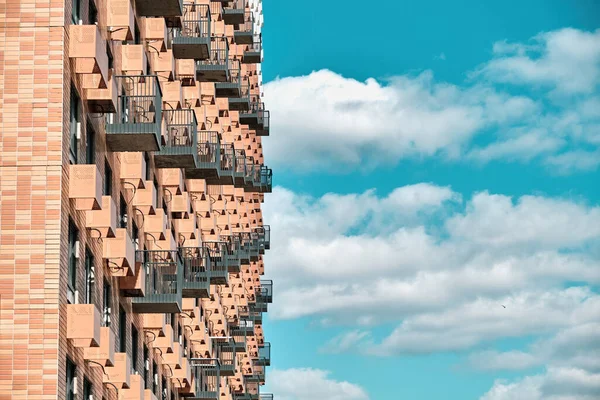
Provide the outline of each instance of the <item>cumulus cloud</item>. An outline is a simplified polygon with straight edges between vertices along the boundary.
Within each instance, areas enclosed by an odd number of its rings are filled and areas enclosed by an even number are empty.
[[[358,168],[362,169],[394,164],[400,160],[433,157],[446,162],[489,162],[497,160],[529,163],[539,159],[549,168],[563,174],[597,169],[599,165],[597,154],[600,143],[600,116],[598,112],[598,85],[600,81],[600,31],[588,32],[570,28],[538,34],[528,43],[509,43],[502,41],[494,45],[492,58],[469,73],[470,79],[461,85],[437,80],[430,70],[415,75],[407,74],[393,76],[385,80],[368,79],[360,81],[342,76],[332,71],[322,70],[303,76],[279,78],[265,84],[265,100],[273,115],[271,123],[274,134],[264,145],[273,163],[282,168],[310,171],[326,168],[331,172],[343,173]],[[291,158],[297,161],[291,165],[286,161]],[[497,88],[498,83],[503,85],[502,91]]]
[[[318,369],[306,368],[293,368],[284,370],[273,369],[269,374],[269,391],[273,392],[275,398],[282,400],[312,400],[316,399],[327,400],[368,400],[369,397],[363,388],[358,385],[345,381],[338,381],[330,377],[330,372]]]

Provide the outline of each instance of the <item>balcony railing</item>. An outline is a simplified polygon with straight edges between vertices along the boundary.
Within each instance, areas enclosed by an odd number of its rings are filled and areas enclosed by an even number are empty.
[[[219,400],[220,396],[220,382],[221,378],[220,369],[220,364],[218,359],[191,358],[190,363],[195,379],[195,394],[191,397],[186,397],[187,399],[196,400]]]
[[[120,152],[156,151],[160,149],[160,144],[162,124],[162,92],[156,76],[152,75],[121,75],[114,77],[119,91],[116,113],[107,115],[106,124],[106,142],[111,151]]]
[[[203,82],[227,82],[230,78],[229,67],[229,46],[226,37],[212,37],[211,41],[209,58],[205,59],[196,62],[196,80]]]
[[[232,184],[233,182],[234,171],[236,167],[234,153],[235,155],[235,150],[232,144],[221,145],[219,169],[218,173],[218,177],[213,179],[207,179],[207,184],[218,184],[225,185]]]
[[[157,168],[182,168],[191,169],[196,168],[198,164],[197,131],[197,122],[194,110],[190,109],[182,109],[180,110],[165,110],[164,115],[166,131],[162,137],[161,150],[155,153],[154,160]]]
[[[215,82],[215,93],[216,97],[227,98],[233,98],[240,97],[242,93],[242,85],[243,79],[241,75],[241,69],[239,60],[230,59],[228,62],[229,66],[229,80],[225,82]]]
[[[232,327],[231,330],[233,336],[238,336],[242,335],[247,336],[254,336],[254,322],[246,319],[240,319],[237,326]]]
[[[233,376],[235,373],[236,355],[236,351],[235,346],[232,342],[234,341],[213,341],[214,345],[214,353],[220,364],[220,370],[221,376]]]
[[[217,131],[201,131],[197,133],[196,148],[196,165],[190,168],[186,168],[186,179],[203,179],[218,178],[219,172],[221,148],[219,134]]]
[[[246,8],[244,15],[244,22],[234,27],[234,42],[237,44],[252,44],[254,40],[254,26],[255,20],[252,11]]]
[[[174,28],[170,31],[172,36],[172,41],[173,57],[180,59],[187,59],[204,60],[209,58],[211,42],[211,16],[209,6],[205,4],[186,3],[184,6],[183,16],[181,24],[181,28]]]
[[[204,241],[203,244],[206,248],[209,256],[211,264],[210,283],[213,284],[228,284],[228,272],[226,252],[227,252],[227,243],[222,241]]]
[[[255,229],[255,231],[258,235],[259,245],[259,250],[260,254],[264,254],[266,250],[270,249],[270,226],[268,225],[264,225],[266,226],[259,227]]]
[[[273,299],[273,280],[260,280],[260,287],[256,288],[255,293],[256,291],[256,303],[261,302],[267,304],[272,303]]]
[[[179,251],[147,250],[136,250],[136,262],[140,263],[145,272],[145,288],[144,297],[136,297],[132,298],[132,307],[134,312],[139,313],[177,313],[181,312],[182,300],[183,276],[183,267],[181,257]]]
[[[246,0],[233,0],[223,7],[222,13],[225,24],[232,25],[236,25],[243,24],[244,20],[246,5]]]
[[[260,174],[261,178],[261,190],[259,190],[263,193],[271,193],[272,191],[272,169],[265,167],[267,166],[263,166],[262,165]]]
[[[180,17],[183,13],[183,0],[136,0],[136,9],[140,16],[147,17]]]
[[[233,176],[234,180],[233,184],[237,187],[243,187],[245,183],[246,169],[246,156],[244,150],[235,150],[235,170]]]
[[[271,356],[271,346],[270,342],[265,342],[263,346],[258,348],[258,358],[255,362],[255,365],[266,366],[270,366]]]
[[[249,110],[240,112],[240,123],[249,126],[249,128],[256,131],[257,136],[269,136],[270,112],[266,110],[264,104],[256,96],[252,96],[250,100]]]
[[[229,106],[230,110],[235,111],[248,111],[250,108],[250,85],[248,77],[242,77],[239,90],[239,95],[229,97]]]
[[[208,247],[181,247],[181,252],[183,264],[183,297],[188,298],[209,298],[210,292],[211,261]]]
[[[255,41],[249,45],[244,48],[244,52],[242,58],[242,62],[246,64],[251,64],[262,63],[262,41],[258,40],[260,41]]]

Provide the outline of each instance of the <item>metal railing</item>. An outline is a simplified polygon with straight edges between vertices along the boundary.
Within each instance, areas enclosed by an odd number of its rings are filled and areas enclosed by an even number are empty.
[[[183,276],[184,285],[186,283],[208,283],[208,281],[211,269],[211,263],[209,249],[203,246],[199,247],[180,247],[184,269]]]
[[[271,346],[270,342],[265,342],[263,346],[258,348],[258,358],[260,365],[266,365],[266,366],[270,365],[271,353]]]
[[[247,9],[244,14],[244,22],[237,27],[236,31],[241,33],[248,34],[253,34],[254,32],[254,25],[255,21],[254,16],[251,10]]]
[[[183,147],[192,147],[197,140],[197,122],[194,110],[188,109],[182,109],[178,110],[165,110],[166,131],[163,137],[163,146],[168,148]]]
[[[196,389],[195,395],[199,398],[208,399],[220,399],[220,364],[218,359],[191,358],[190,361],[190,365],[194,373]]]
[[[213,167],[214,166],[218,168],[218,160],[220,160],[220,143],[218,131],[200,131],[197,136],[198,158],[199,168]]]
[[[226,37],[221,37],[213,36],[211,39],[210,54],[208,59],[204,60],[197,61],[197,66],[224,66],[226,67],[229,63],[229,46]]]
[[[260,301],[266,303],[272,303],[273,299],[273,280],[260,280],[260,287],[255,288],[256,296],[256,301],[258,302]]]
[[[209,6],[204,4],[186,3],[184,7],[183,15],[180,28],[172,28],[172,38],[210,38],[211,34],[211,15]]]
[[[156,75],[121,75],[113,77],[117,82],[117,87],[122,88],[118,96],[118,101],[114,123],[127,124],[155,124],[160,122],[162,118],[162,94]]]

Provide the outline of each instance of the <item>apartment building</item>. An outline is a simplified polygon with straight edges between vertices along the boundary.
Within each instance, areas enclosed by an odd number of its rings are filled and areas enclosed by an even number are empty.
[[[261,100],[262,0],[3,0],[0,4],[0,399],[272,400],[273,395],[260,392],[270,363],[270,345],[265,339],[262,323],[273,293],[272,282],[260,278],[264,273],[263,253],[270,248],[270,228],[264,222],[260,206],[272,185],[272,173],[265,163],[261,141],[269,134],[269,114]]]

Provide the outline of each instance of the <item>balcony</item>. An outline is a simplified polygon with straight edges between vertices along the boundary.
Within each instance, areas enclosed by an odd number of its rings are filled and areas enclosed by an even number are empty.
[[[106,88],[86,89],[85,90],[88,109],[92,112],[103,114],[112,113],[116,112],[117,96],[117,86],[116,81],[113,77],[113,70],[109,70],[108,75],[108,79],[106,83]],[[85,75],[83,81],[89,79]]]
[[[265,342],[264,345],[259,347],[258,352],[258,358],[255,362],[255,365],[264,366],[270,366],[271,356],[271,346],[269,342]]]
[[[239,61],[231,59],[228,63],[229,67],[228,73],[229,77],[229,80],[224,82],[215,82],[215,96],[219,98],[231,98],[240,97],[242,93],[241,88],[243,79],[241,75],[241,70]]]
[[[242,78],[239,91],[239,96],[229,97],[229,109],[233,111],[250,111],[250,86],[248,78]]]
[[[236,326],[231,328],[232,335],[235,336],[254,336],[254,325],[253,321],[246,320],[244,319],[240,319],[238,325]]]
[[[108,0],[106,4],[106,13],[107,19],[106,26],[111,27],[110,34],[110,39],[114,41],[128,41],[133,40],[133,36],[135,21],[135,15],[130,0]]]
[[[93,210],[85,212],[85,227],[96,233],[93,237],[100,238],[114,238],[117,224],[117,214],[116,205],[111,196],[102,196],[102,210]]]
[[[210,293],[210,289],[211,261],[207,247],[181,247],[183,267],[183,297],[188,298],[208,298]]]
[[[146,285],[144,297],[136,298],[132,298],[132,307],[134,312],[139,313],[181,313],[182,301],[183,273],[182,259],[178,251],[144,250],[138,250],[136,253],[136,261],[142,264],[145,270],[146,275],[145,279]]]
[[[260,254],[264,254],[264,250],[269,250],[270,248],[270,225],[264,225],[264,226],[256,228],[255,232],[257,232],[259,236],[260,246],[259,248]]]
[[[103,259],[107,260],[108,268],[112,277],[119,277],[134,276],[135,257],[135,245],[126,228],[117,228],[115,231],[115,238],[112,238],[103,240]]]
[[[131,369],[131,362],[129,357],[127,353],[115,353],[115,359],[114,366],[110,367],[104,367],[103,382],[111,384],[115,386],[119,389],[126,389],[130,388],[131,382],[130,377]]]
[[[196,168],[198,159],[197,136],[197,122],[194,110],[190,109],[181,109],[177,110],[164,110],[164,116],[166,127],[166,132],[162,137],[161,150],[154,153],[155,167],[160,168]]]
[[[114,77],[122,89],[117,100],[117,111],[106,124],[106,142],[111,151],[133,152],[148,151],[159,151],[162,127],[162,93],[157,77],[152,75],[122,75]]]
[[[257,136],[269,136],[270,114],[268,110],[266,110],[264,105],[257,97],[252,97],[250,103],[249,110],[240,112],[240,124],[247,125],[250,129],[255,130]]]
[[[144,297],[145,293],[146,283],[145,281],[146,277],[145,269],[141,264],[137,263],[135,267],[135,272],[133,276],[126,276],[120,278],[120,285],[119,287],[124,297]]]
[[[234,36],[234,44],[253,44],[254,40],[254,17],[250,9],[246,9],[244,14],[244,18],[243,22],[238,25],[235,29]]]
[[[146,176],[146,171],[147,167],[145,158],[143,153],[139,152],[128,152],[119,154],[121,165],[119,177],[122,183],[126,185],[125,190],[133,190],[134,196],[138,193],[137,189],[143,189],[147,186],[144,180]]]
[[[244,186],[246,175],[246,166],[247,158],[244,150],[235,150],[235,171],[233,175],[234,181],[234,185],[239,188]]]
[[[100,172],[95,164],[78,164],[76,165],[69,165],[69,180],[68,197],[75,200],[75,209],[80,211],[95,210],[100,210],[102,202],[102,180]]]
[[[245,47],[242,58],[242,62],[245,64],[255,64],[262,63],[263,59],[262,54],[263,56],[262,49],[262,41],[254,41],[253,43]]]
[[[136,8],[140,16],[147,17],[175,17],[183,15],[183,7],[182,0],[136,0]]]
[[[119,400],[144,400],[144,383],[142,378],[140,375],[132,374],[130,376],[130,381],[129,388],[125,389],[118,390]]]
[[[260,184],[261,187],[260,192],[263,193],[271,193],[272,191],[272,169],[265,167],[267,166],[262,166],[261,169],[260,175],[261,179]]]
[[[195,395],[187,398],[191,400],[220,400],[220,382],[221,378],[219,361],[217,359],[191,358],[190,363],[195,379]]]
[[[74,59],[75,63],[75,74],[90,75],[90,79],[83,80],[84,85],[84,89],[90,89],[107,88],[108,74],[108,56],[106,50],[106,43],[97,25],[69,25],[69,58]]]
[[[114,366],[115,358],[115,336],[110,327],[100,327],[100,340],[99,347],[94,347],[84,348],[84,360],[88,361],[91,367],[110,367]]]
[[[227,247],[227,243],[218,241],[205,241],[203,243],[210,259],[211,270],[210,273],[210,284],[228,284],[228,270],[226,258]]]
[[[256,294],[256,303],[260,302],[266,304],[271,304],[273,300],[273,280],[260,280],[260,287],[255,288]]]
[[[172,45],[174,57],[178,59],[186,59],[203,60],[209,58],[211,41],[211,16],[208,4],[184,4],[184,15],[182,21],[182,28],[173,28]]]
[[[220,155],[221,146],[220,145],[219,133],[216,131],[201,131],[197,133],[196,147],[197,153],[197,163],[194,167],[186,168],[185,173],[187,179],[218,179],[219,175]]]
[[[94,304],[67,304],[67,339],[71,340],[74,347],[84,348],[95,347],[99,347],[101,342],[101,313]]]
[[[230,78],[229,67],[229,46],[226,37],[213,37],[210,46],[210,53],[208,58],[196,62],[196,79],[201,82],[227,82]]]
[[[215,357],[219,360],[220,368],[220,376],[234,376],[236,368],[236,350],[234,346],[228,341],[214,341],[214,351]]]
[[[223,19],[225,24],[232,25],[236,25],[243,24],[245,20],[244,19],[246,7],[246,3],[245,0],[234,0],[228,4],[224,5],[222,12]]]

